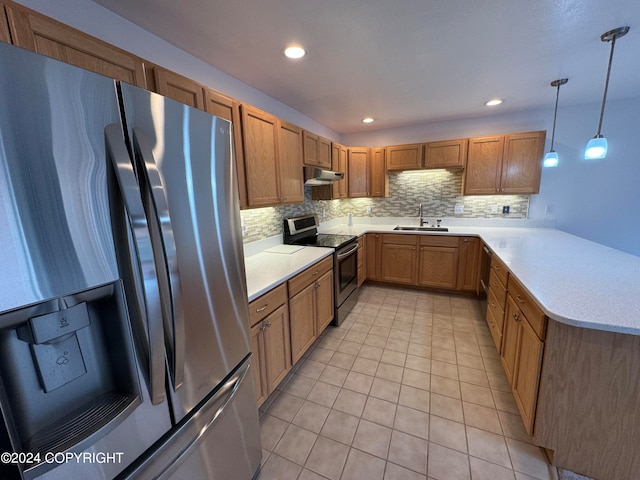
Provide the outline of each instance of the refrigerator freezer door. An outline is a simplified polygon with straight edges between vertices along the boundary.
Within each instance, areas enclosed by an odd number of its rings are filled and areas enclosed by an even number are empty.
[[[1,63],[12,68],[3,68],[0,79],[0,222],[0,313],[95,286],[110,283],[119,278],[111,235],[103,131],[105,124],[121,122],[113,80],[4,44],[0,44]]]
[[[168,218],[155,219],[157,231],[164,234],[169,224],[174,239],[180,288],[172,287],[172,292],[180,295],[183,313],[184,361],[182,365],[177,362],[169,368],[184,369],[184,382],[176,387],[171,400],[177,422],[207,396],[250,352],[247,299],[236,180],[231,147],[230,123],[204,112],[127,84],[120,85],[130,143],[137,149],[136,161],[140,182],[155,177],[161,185],[146,185],[146,190],[162,188],[168,205]],[[168,348],[169,352],[182,347],[171,344],[180,339],[180,330],[169,331]],[[144,173],[145,165],[154,165],[154,171]],[[172,250],[165,245],[165,256],[173,255]],[[169,281],[174,272],[166,272]],[[133,132],[143,132],[137,139]],[[153,158],[140,158],[151,153]]]

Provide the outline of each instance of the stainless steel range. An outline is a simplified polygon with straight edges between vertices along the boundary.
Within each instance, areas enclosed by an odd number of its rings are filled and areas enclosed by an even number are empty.
[[[357,236],[351,235],[327,234],[318,234],[317,230],[319,225],[317,214],[310,214],[303,216],[284,219],[284,230],[283,243],[289,244],[333,248],[334,282],[334,324],[339,326],[357,302],[359,291],[357,280],[357,268],[358,264],[357,249]]]

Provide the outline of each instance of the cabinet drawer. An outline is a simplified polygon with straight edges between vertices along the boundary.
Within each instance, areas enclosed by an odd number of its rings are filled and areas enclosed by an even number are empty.
[[[458,248],[459,238],[453,236],[431,235],[419,235],[419,246],[436,246]]]
[[[288,281],[289,297],[290,298],[299,292],[312,282],[320,278],[323,274],[332,269],[333,265],[333,257],[329,256],[308,268]]]
[[[270,314],[287,301],[286,290],[284,283],[279,286],[260,296],[249,304],[251,326],[253,326]]]
[[[490,290],[489,295],[487,306],[487,315],[491,312],[493,319],[496,323],[501,332],[503,327],[504,311],[504,303],[500,304],[494,295],[492,290]]]
[[[413,246],[417,245],[417,235],[409,234],[382,234],[382,244],[412,245]]]
[[[496,256],[493,256],[491,264],[491,271],[496,274],[496,275],[500,280],[504,286],[508,286],[508,278],[509,274],[508,270],[503,262],[499,260]]]
[[[489,289],[492,294],[495,295],[495,298],[499,306],[504,310],[505,306],[507,291],[505,285],[503,284],[493,269],[490,273],[489,284]]]
[[[487,323],[498,352],[501,352],[502,340],[502,327],[499,327],[497,322],[493,316],[492,310],[488,309],[487,312]]]
[[[508,291],[521,311],[525,316],[531,326],[541,340],[544,340],[545,336],[547,319],[543,311],[538,307],[527,293],[525,293],[524,288],[512,276],[509,282]]]

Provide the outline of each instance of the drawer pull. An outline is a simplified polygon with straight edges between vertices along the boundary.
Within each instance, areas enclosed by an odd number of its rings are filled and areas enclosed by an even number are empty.
[[[491,304],[490,304],[492,308],[496,308],[496,304],[492,302]]]
[[[317,270],[313,272],[312,275],[314,275],[314,276],[318,274],[320,272]]]
[[[256,313],[259,313],[267,309],[268,305],[268,303],[263,306],[264,307],[258,308],[256,309]]]
[[[501,269],[498,265],[494,265],[496,266],[493,266],[494,270],[501,270]]]
[[[517,295],[516,298],[516,300],[520,303],[524,304],[525,302],[525,300],[519,295]]]

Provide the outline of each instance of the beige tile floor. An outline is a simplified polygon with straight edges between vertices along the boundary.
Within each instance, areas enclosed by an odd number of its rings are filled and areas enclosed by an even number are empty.
[[[542,451],[531,443],[525,431],[484,318],[481,302],[469,297],[367,285],[361,291],[359,303],[340,327],[329,327],[261,408],[263,464],[259,479],[405,480],[420,479],[445,480],[546,480],[559,478],[556,469],[548,464]]]

